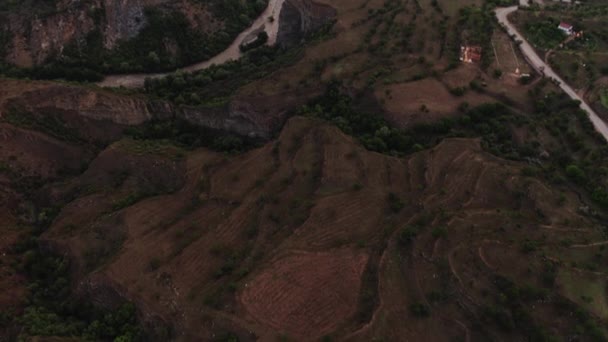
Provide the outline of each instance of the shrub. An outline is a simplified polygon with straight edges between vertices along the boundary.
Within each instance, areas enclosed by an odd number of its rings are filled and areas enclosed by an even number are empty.
[[[608,192],[605,188],[601,187],[597,187],[592,194],[592,199],[598,203],[599,204],[605,207],[608,207]]]
[[[403,228],[399,234],[398,240],[400,245],[404,247],[408,246],[415,238],[418,232],[416,228],[408,226],[408,227]]]
[[[405,205],[403,202],[395,193],[392,192],[388,194],[388,201],[390,210],[394,213],[398,213],[403,209]]]
[[[450,90],[449,90],[452,95],[460,97],[464,95],[466,91],[466,88],[462,87],[458,87],[454,88],[450,88]]]
[[[571,164],[566,167],[566,173],[568,177],[577,183],[582,184],[586,181],[586,177],[584,171],[577,166],[578,165]]]
[[[432,236],[435,238],[439,238],[444,237],[447,235],[447,231],[448,232],[446,227],[436,227],[432,232]]]
[[[430,316],[430,312],[429,307],[422,303],[415,303],[410,305],[410,311],[415,317],[420,318],[424,318]]]

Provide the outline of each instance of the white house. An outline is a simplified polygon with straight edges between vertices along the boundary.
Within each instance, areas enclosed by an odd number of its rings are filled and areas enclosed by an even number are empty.
[[[572,25],[565,22],[561,22],[558,28],[564,32],[569,35],[571,35],[574,33],[574,29]]]

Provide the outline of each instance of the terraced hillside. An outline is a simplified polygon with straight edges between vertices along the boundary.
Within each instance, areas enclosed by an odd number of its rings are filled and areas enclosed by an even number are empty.
[[[551,341],[555,340],[604,341],[608,336],[608,308],[605,273],[608,212],[608,147],[576,103],[560,92],[556,85],[535,75],[523,78],[511,68],[526,63],[491,17],[493,7],[510,1],[344,0],[309,1],[289,0],[279,19],[294,24],[276,34],[290,45],[251,48],[239,61],[146,81],[143,89],[106,89],[90,84],[0,78],[0,340],[193,341]],[[139,35],[115,42],[114,52],[149,42],[138,41],[147,28],[160,29],[167,13],[198,14],[189,4],[212,14],[220,2],[99,2],[106,12],[120,4],[151,5],[159,25],[142,24]],[[484,55],[478,63],[459,63],[457,52],[461,44],[480,45]],[[106,29],[123,34],[139,12],[114,8],[129,19]],[[3,10],[21,11],[37,2],[1,2]],[[198,28],[211,32],[232,22],[215,15],[211,25]],[[83,3],[58,1],[47,8],[78,8]],[[48,11],[37,18],[56,18],[70,12]],[[244,2],[230,1],[240,15]],[[111,51],[98,56],[111,62]],[[121,71],[140,70],[131,63]]]
[[[190,150],[166,140],[121,137],[127,124],[112,123],[111,119],[87,118],[77,136],[61,134],[60,126],[76,127],[69,111],[45,115],[57,118],[56,125],[43,126],[44,120],[16,121],[3,111],[3,146],[5,203],[16,203],[5,214],[14,222],[28,205],[38,208],[28,220],[34,227],[50,225],[39,237],[39,245],[69,258],[73,293],[102,307],[114,307],[127,300],[138,308],[138,317],[149,339],[212,340],[214,336],[238,336],[239,340],[286,338],[296,340],[338,339],[357,340],[410,338],[415,339],[512,340],[516,338],[559,336],[602,337],[606,316],[605,303],[597,291],[606,285],[600,265],[604,262],[604,227],[586,207],[588,202],[568,187],[556,186],[531,173],[525,163],[505,160],[483,151],[480,139],[450,138],[420,152],[398,158],[368,151],[353,138],[317,119],[298,117],[290,119],[276,140],[242,154],[228,155],[205,149]],[[97,142],[89,129],[103,122],[116,132],[115,138]],[[8,222],[4,236],[17,238],[23,234]],[[6,284],[15,294],[25,279],[17,277]],[[14,297],[5,302],[19,309]],[[24,331],[37,332],[33,325]]]

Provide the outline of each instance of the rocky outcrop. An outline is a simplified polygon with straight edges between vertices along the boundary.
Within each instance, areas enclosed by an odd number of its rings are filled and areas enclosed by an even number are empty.
[[[33,17],[28,13],[16,13],[9,15],[6,19],[6,29],[13,37],[9,40],[10,46],[7,52],[6,60],[10,63],[23,67],[29,67],[43,63],[49,56],[61,52],[68,43],[84,38],[95,26],[94,20],[89,15],[90,11],[95,9],[99,5],[94,2],[87,4],[72,1],[68,3],[59,4],[55,14],[44,16],[34,15]]]
[[[331,22],[337,16],[337,11],[330,6],[316,2],[312,0],[286,0],[281,11],[279,20],[280,20],[279,30],[277,40],[278,45],[282,47],[289,47],[297,44],[308,35],[318,30],[325,25]]]
[[[50,86],[26,92],[13,99],[12,104],[17,104],[21,107],[30,111],[38,111],[49,109],[60,112],[73,112],[85,118],[98,121],[108,121],[115,124],[128,126],[141,124],[152,119],[165,119],[173,117],[173,109],[167,102],[151,102],[143,98],[132,96],[126,96],[80,87],[49,84]],[[0,108],[0,116],[4,109]]]
[[[120,133],[116,128],[137,125],[152,120],[164,120],[174,118],[183,119],[195,125],[216,130],[225,131],[257,139],[268,139],[284,122],[289,111],[302,104],[307,96],[293,92],[287,92],[271,96],[247,97],[236,97],[226,106],[210,108],[204,107],[176,106],[163,100],[152,100],[139,96],[128,96],[97,89],[43,82],[31,82],[7,80],[0,80],[0,88],[5,87],[7,92],[0,91],[0,117],[14,107],[34,114],[38,113],[42,115],[49,112],[60,115],[74,127],[84,129],[95,139],[105,141]],[[94,129],[87,122],[92,120],[98,122]]]
[[[145,25],[146,21],[144,10],[146,7],[159,5],[168,1],[166,0],[104,0],[105,16],[106,20],[104,30],[104,43],[105,47],[110,49],[114,47],[118,41],[130,38],[135,37]]]
[[[75,42],[85,43],[86,36],[95,29],[103,34],[103,44],[106,49],[114,49],[119,42],[135,37],[146,24],[146,17],[144,12],[146,8],[157,8],[164,12],[178,12],[183,14],[193,28],[207,33],[211,33],[220,28],[222,24],[212,16],[207,6],[196,1],[190,0],[171,1],[167,0],[93,0],[89,1],[75,0],[64,0],[58,2],[55,8],[44,13],[32,13],[31,9],[21,8],[7,14],[0,13],[0,30],[6,30],[10,36],[8,49],[5,60],[20,67],[29,67],[42,64],[51,56],[60,55],[66,46]]]

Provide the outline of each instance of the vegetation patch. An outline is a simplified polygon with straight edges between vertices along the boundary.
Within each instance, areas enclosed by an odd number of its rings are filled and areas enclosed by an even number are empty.
[[[12,252],[21,256],[20,261],[16,266],[17,271],[27,277],[29,284],[28,304],[21,314],[9,318],[4,316],[4,325],[16,325],[20,327],[19,340],[27,340],[35,336],[74,337],[85,340],[143,341],[145,339],[136,317],[136,310],[133,304],[125,303],[111,311],[97,307],[90,302],[77,297],[71,290],[70,267],[69,260],[64,256],[59,256],[41,248],[38,241],[38,235],[50,222],[42,220],[40,229],[31,231],[31,235],[23,237],[14,247]]]
[[[169,100],[177,104],[183,104],[195,106],[216,107],[225,105],[238,88],[255,80],[267,76],[279,68],[295,63],[301,56],[303,50],[300,48],[284,51],[274,48],[263,46],[248,52],[245,56],[238,60],[211,67],[194,73],[178,73],[159,79],[147,79],[145,83],[145,93],[154,97]]]
[[[166,154],[169,150],[169,156],[176,157],[182,157],[181,149],[192,149],[202,147],[210,148],[219,151],[234,153],[242,152],[259,145],[259,141],[238,135],[191,124],[184,120],[174,119],[163,121],[150,121],[137,127],[132,127],[126,130],[126,134],[135,140],[135,143],[130,145],[136,150],[145,153],[157,153]],[[170,147],[171,143],[175,147]]]
[[[554,48],[564,41],[566,37],[562,31],[558,29],[559,21],[553,18],[545,18],[544,20],[535,22],[527,22],[524,28],[528,39],[532,43],[537,47],[548,49]]]
[[[69,142],[80,142],[83,140],[78,134],[76,130],[68,126],[66,122],[57,114],[38,115],[28,111],[12,106],[3,117],[5,121],[16,126],[43,132],[61,140]]]
[[[181,147],[176,145],[169,140],[160,140],[138,139],[139,140],[130,139],[128,140],[121,140],[119,147],[127,151],[139,155],[155,155],[174,160],[179,160],[185,157],[185,151]]]
[[[600,91],[600,99],[602,106],[606,109],[608,109],[608,88],[602,88]]]
[[[371,150],[398,156],[406,155],[433,146],[446,137],[482,137],[487,148],[498,155],[511,159],[519,159],[523,156],[513,143],[511,131],[508,125],[521,125],[527,121],[524,117],[513,112],[503,104],[498,103],[482,105],[469,110],[462,116],[454,119],[446,118],[434,124],[421,124],[407,130],[401,130],[393,127],[381,116],[377,114],[364,112],[355,109],[353,99],[341,93],[339,84],[335,83],[330,85],[326,94],[298,110],[298,114],[325,119],[334,124],[345,132],[358,138],[365,147]]]

